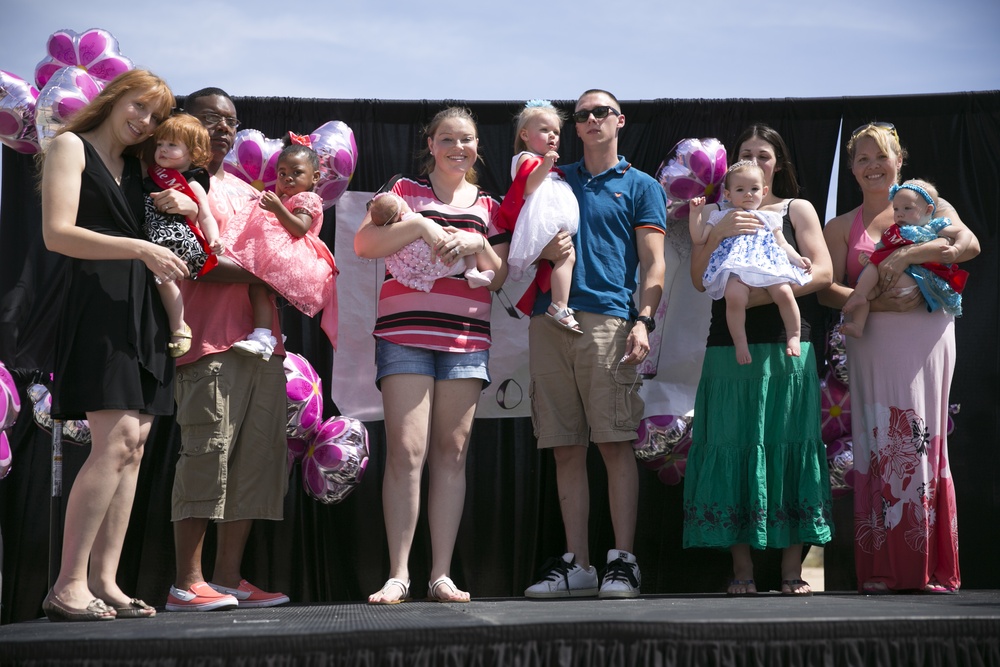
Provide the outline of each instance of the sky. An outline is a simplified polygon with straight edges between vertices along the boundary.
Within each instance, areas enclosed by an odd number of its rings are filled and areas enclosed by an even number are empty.
[[[35,66],[45,57],[48,37],[57,30],[105,29],[118,40],[120,51],[137,65],[159,73],[180,96],[207,85],[221,86],[232,95],[351,99],[441,99],[472,100],[573,99],[592,86],[612,90],[621,101],[663,98],[698,99],[870,96],[1000,89],[1000,3],[996,0],[835,0],[729,0],[678,2],[640,0],[506,1],[456,0],[271,1],[177,0],[168,4],[95,0],[48,0],[32,3],[0,0],[0,69],[33,80]]]
[[[611,90],[621,101],[657,99],[743,99],[902,95],[1000,89],[1000,0],[835,0],[729,0],[678,2],[639,0],[503,0],[499,2],[476,0],[348,0],[264,2],[257,0],[175,0],[169,4],[96,0],[48,0],[34,3],[0,0],[0,69],[32,81],[36,65],[46,57],[47,38],[56,31],[101,28],[117,39],[121,55],[163,77],[179,96],[208,85],[221,87],[234,96],[404,100],[572,100],[589,87]]]

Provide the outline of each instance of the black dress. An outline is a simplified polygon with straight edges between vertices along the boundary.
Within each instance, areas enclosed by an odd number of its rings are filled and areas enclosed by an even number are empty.
[[[82,419],[89,410],[133,410],[152,415],[170,415],[174,408],[173,393],[174,361],[167,353],[169,324],[151,273],[140,260],[90,260],[71,258],[65,264],[62,310],[57,328],[51,414],[56,419]],[[143,212],[142,172],[138,159],[126,155],[120,187],[105,166],[95,148],[82,138],[85,155],[76,225],[109,236],[142,239],[141,224]]]

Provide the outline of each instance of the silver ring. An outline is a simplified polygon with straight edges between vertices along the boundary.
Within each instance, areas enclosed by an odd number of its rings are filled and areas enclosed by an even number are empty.
[[[457,247],[455,248],[453,248],[452,253],[456,255],[458,255],[460,251],[459,250]]]

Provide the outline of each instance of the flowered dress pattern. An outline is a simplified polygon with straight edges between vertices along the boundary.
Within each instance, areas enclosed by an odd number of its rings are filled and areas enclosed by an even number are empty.
[[[329,249],[319,236],[323,221],[322,199],[313,192],[302,192],[282,200],[285,207],[294,213],[305,212],[312,218],[312,225],[305,235],[296,239],[285,229],[275,215],[263,209],[255,202],[233,216],[222,233],[222,241],[228,254],[242,267],[265,282],[297,309],[311,317],[321,310],[334,304],[336,265]]]
[[[954,484],[949,465],[947,434],[950,389],[956,357],[954,317],[942,309],[917,308],[906,312],[874,312],[869,315],[863,337],[846,339],[852,410],[851,416],[855,474],[854,508],[855,518],[855,558],[859,591],[866,584],[882,584],[891,590],[919,590],[932,583],[954,589],[960,588],[957,515]],[[851,229],[850,250],[853,258],[872,247],[860,216]],[[862,265],[855,261],[847,279],[855,284]],[[900,345],[900,332],[905,332],[906,344]]]
[[[754,234],[738,235],[725,238],[711,255],[703,279],[706,292],[714,299],[722,299],[729,276],[734,275],[749,287],[766,287],[782,283],[805,284],[811,280],[810,276],[790,263],[786,253],[777,243],[773,230],[782,227],[782,217],[776,212],[750,210],[765,225]],[[731,209],[711,211],[707,224],[715,226]]]

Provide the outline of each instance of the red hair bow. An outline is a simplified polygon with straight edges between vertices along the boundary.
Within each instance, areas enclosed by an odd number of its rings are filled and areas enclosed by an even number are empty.
[[[311,140],[309,135],[298,135],[290,131],[289,130],[289,134],[290,143],[305,146],[311,148]]]

